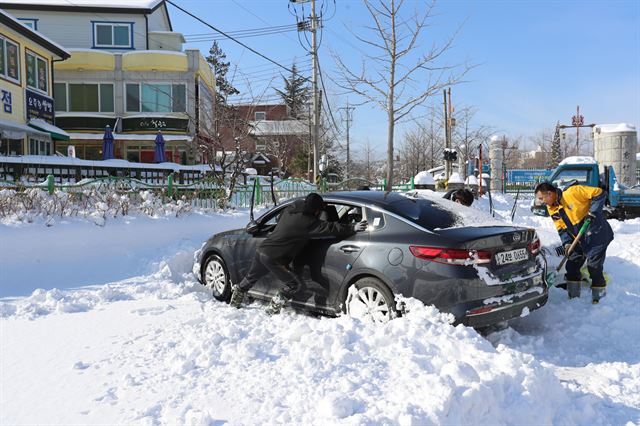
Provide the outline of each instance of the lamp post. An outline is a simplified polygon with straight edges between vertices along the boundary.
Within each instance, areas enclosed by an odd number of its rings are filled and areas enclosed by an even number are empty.
[[[572,128],[576,128],[576,155],[580,155],[579,148],[579,138],[580,134],[579,129],[582,127],[588,127],[592,128],[596,125],[595,123],[584,125],[584,116],[580,114],[580,109],[578,104],[576,112],[576,115],[572,116],[572,125],[559,125],[558,127],[561,129]],[[563,140],[567,135],[563,133]]]

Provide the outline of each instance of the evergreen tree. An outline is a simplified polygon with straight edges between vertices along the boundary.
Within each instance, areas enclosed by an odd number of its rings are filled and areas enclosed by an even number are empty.
[[[295,62],[292,67],[292,73],[290,77],[286,79],[283,75],[284,85],[284,89],[283,91],[275,89],[277,93],[281,96],[285,104],[288,108],[290,112],[290,116],[295,119],[303,118],[307,116],[307,104],[310,98],[310,89],[306,79],[298,73],[298,72]]]
[[[230,63],[225,61],[226,55],[222,50],[215,40],[209,51],[209,56],[206,57],[207,62],[211,65],[216,79],[216,105],[225,105],[228,97],[240,93],[227,78],[227,73],[229,69]]]

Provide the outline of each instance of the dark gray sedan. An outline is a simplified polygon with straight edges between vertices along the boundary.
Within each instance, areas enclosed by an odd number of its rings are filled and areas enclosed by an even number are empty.
[[[376,191],[324,193],[326,205],[324,220],[354,223],[366,218],[369,224],[368,230],[343,239],[336,238],[313,240],[290,265],[304,277],[305,285],[291,302],[294,308],[331,315],[343,312],[353,316],[368,317],[375,321],[386,321],[402,313],[403,305],[394,296],[412,297],[454,315],[457,322],[476,327],[483,327],[524,315],[544,305],[547,301],[546,262],[540,250],[540,242],[534,229],[510,226],[469,226],[450,202]],[[248,270],[257,246],[276,225],[281,213],[293,200],[273,208],[245,228],[222,232],[211,237],[196,254],[194,272],[217,300],[228,301],[232,283],[239,282]],[[281,285],[269,275],[258,281],[249,294],[255,299],[269,300]]]

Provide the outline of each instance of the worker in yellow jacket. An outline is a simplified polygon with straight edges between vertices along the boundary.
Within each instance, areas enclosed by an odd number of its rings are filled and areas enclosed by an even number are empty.
[[[602,189],[577,184],[568,187],[564,191],[547,182],[542,182],[535,188],[535,195],[538,201],[545,204],[563,243],[566,249],[572,243],[586,219],[590,218],[590,225],[574,250],[569,257],[566,264],[566,285],[570,298],[580,296],[581,268],[585,261],[590,275],[594,304],[605,294],[606,283],[603,270],[607,247],[614,238],[612,228],[606,220],[603,213],[606,197],[605,193]]]

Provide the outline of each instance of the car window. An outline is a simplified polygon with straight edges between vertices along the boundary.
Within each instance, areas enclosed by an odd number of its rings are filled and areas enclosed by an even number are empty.
[[[333,210],[335,207],[335,211],[337,214],[337,222],[348,224],[355,224],[363,219],[362,208],[358,206],[349,205],[349,204],[334,203],[330,202],[331,203],[327,203],[327,210]]]
[[[387,209],[392,213],[394,213],[420,226],[432,231],[436,229],[450,228],[462,222],[462,219],[452,212],[448,210],[443,206],[424,198],[408,198],[408,197],[387,204]]]
[[[371,231],[383,228],[385,224],[385,220],[384,215],[382,212],[374,210],[370,208],[366,208],[366,217],[369,225],[368,230]]]
[[[283,211],[289,206],[284,206],[284,207],[277,209],[267,214],[263,220],[261,221],[262,225],[276,225],[278,221],[282,215]]]
[[[557,187],[564,188],[567,184],[572,183],[576,180],[578,184],[585,184],[589,182],[590,174],[591,169],[574,169],[572,170],[566,170],[562,171],[553,179],[552,183]]]

